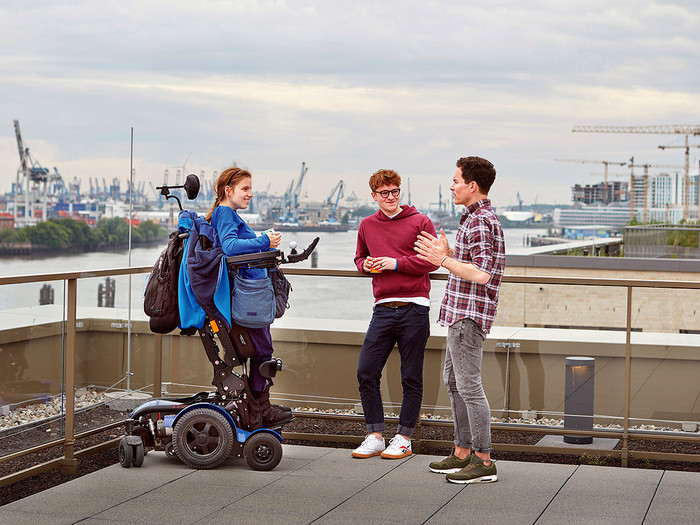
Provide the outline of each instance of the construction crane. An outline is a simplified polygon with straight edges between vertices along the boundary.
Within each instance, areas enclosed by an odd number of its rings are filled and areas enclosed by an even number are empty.
[[[604,164],[604,204],[608,205],[608,167],[610,164],[614,165],[625,166],[626,162],[605,161],[595,160],[585,160],[563,159],[555,159],[555,161],[564,162],[587,163]]]
[[[700,145],[690,145],[688,141],[688,134],[685,137],[685,145],[677,145],[667,146],[661,145],[657,147],[663,150],[667,149],[684,148],[685,150],[684,179],[684,219],[687,219],[689,214],[688,210],[689,206],[689,199],[690,177],[689,171],[690,171],[689,151],[691,147],[700,147]],[[698,205],[698,217],[700,221],[700,178],[699,176],[698,189],[699,194]]]
[[[337,212],[339,201],[344,195],[344,184],[343,180],[340,180],[333,189],[330,194],[326,200],[326,205],[330,206],[329,215],[329,222],[337,222]],[[335,202],[333,202],[334,194],[335,196]]]
[[[653,134],[681,134],[686,135],[686,144],[689,135],[700,136],[700,125],[652,125],[650,126],[574,126],[571,132],[611,133]],[[683,216],[684,220],[688,220],[688,210],[687,199],[689,184],[689,166],[686,162],[685,180],[686,191],[685,191]],[[700,221],[700,176],[698,191],[699,195],[698,204],[698,218]],[[633,206],[631,206],[631,213],[633,213]]]
[[[650,126],[574,126],[572,132],[612,133],[626,133],[649,134],[673,134],[700,135],[700,125],[652,125]]]

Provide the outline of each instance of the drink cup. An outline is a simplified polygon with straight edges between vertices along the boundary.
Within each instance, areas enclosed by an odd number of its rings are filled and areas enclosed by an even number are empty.
[[[374,263],[374,259],[372,258],[368,258],[369,263],[370,267],[370,273],[382,273],[382,270],[380,269],[376,269],[373,267]]]

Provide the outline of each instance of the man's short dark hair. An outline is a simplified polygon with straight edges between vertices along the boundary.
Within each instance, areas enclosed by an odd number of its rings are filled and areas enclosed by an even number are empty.
[[[487,194],[491,187],[496,177],[496,170],[491,162],[480,157],[474,156],[460,158],[455,165],[461,170],[461,172],[464,182],[469,182],[473,181],[477,183],[482,193]]]

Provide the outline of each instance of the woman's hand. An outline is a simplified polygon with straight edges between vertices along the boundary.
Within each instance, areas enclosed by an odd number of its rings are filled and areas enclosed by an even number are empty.
[[[268,232],[265,234],[269,237],[270,243],[270,248],[271,248],[275,249],[279,247],[281,242],[281,234],[276,232]]]

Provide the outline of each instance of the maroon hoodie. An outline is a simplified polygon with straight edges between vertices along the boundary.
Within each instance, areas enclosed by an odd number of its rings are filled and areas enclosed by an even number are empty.
[[[430,286],[429,272],[435,271],[438,267],[418,258],[413,246],[421,230],[436,235],[434,226],[428,217],[420,213],[412,206],[402,205],[402,210],[397,216],[390,218],[380,210],[361,221],[358,232],[356,253],[354,261],[359,270],[366,273],[363,267],[366,257],[391,257],[397,260],[398,265],[396,271],[388,270],[381,273],[372,274],[373,290],[375,300],[397,297],[420,297],[429,298]]]

